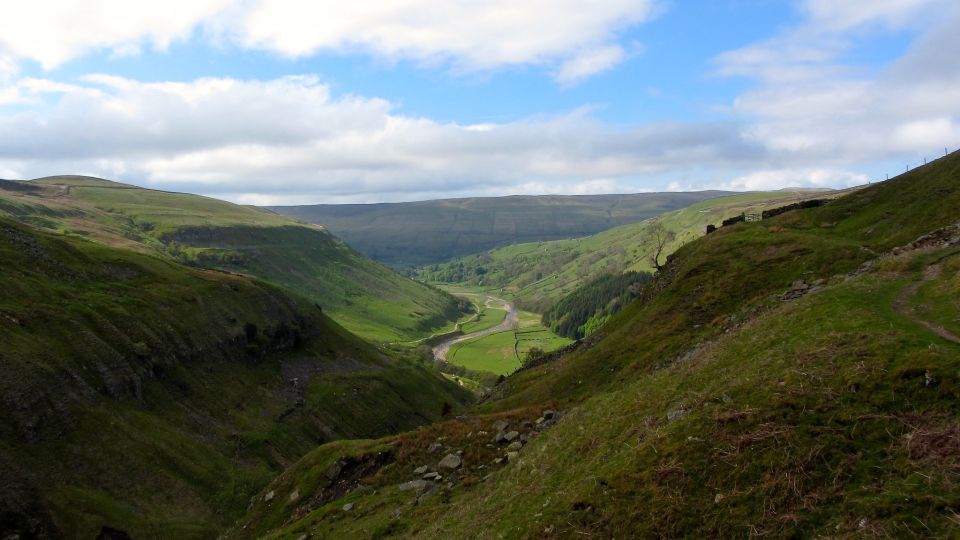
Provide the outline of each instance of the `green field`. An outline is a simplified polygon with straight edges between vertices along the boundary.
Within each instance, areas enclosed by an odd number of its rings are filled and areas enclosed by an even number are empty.
[[[548,352],[570,344],[572,340],[558,336],[540,324],[540,315],[521,311],[519,315],[519,324],[517,329],[492,334],[453,345],[448,354],[448,361],[478,371],[485,371],[497,374],[510,374],[521,366],[521,361],[529,350],[535,347]]]
[[[461,330],[464,334],[468,334],[493,327],[503,322],[507,314],[506,310],[496,307],[491,307],[483,306],[475,319],[461,325]]]
[[[207,197],[151,190],[88,177],[54,177],[28,182],[7,182],[8,189],[0,189],[0,214],[52,232],[91,239],[105,244],[166,257],[195,266],[215,268],[259,277],[302,295],[322,306],[333,318],[358,335],[374,341],[412,341],[431,335],[459,319],[463,310],[456,299],[432,287],[414,281],[364,257],[321,227],[296,221],[259,208],[237,205]]]
[[[574,196],[520,196],[456,199],[384,204],[356,204],[271,207],[276,212],[325,227],[363,254],[393,267],[406,269],[418,265],[439,263],[455,257],[515,243],[581,237],[624,224],[633,223],[707,199],[724,195],[729,192],[708,191],[702,192]]]
[[[589,236],[573,239],[517,244],[458,258],[442,264],[419,267],[416,271],[417,278],[430,282],[450,282],[465,285],[504,289],[504,297],[516,301],[521,308],[542,312],[587,281],[602,274],[652,270],[650,259],[654,249],[654,242],[649,232],[653,219],[617,227]],[[665,246],[660,261],[683,245],[703,236],[704,227],[709,224],[719,225],[724,219],[746,212],[756,212],[806,199],[838,195],[830,192],[800,191],[780,191],[774,192],[748,193],[709,199],[655,218],[675,236]]]

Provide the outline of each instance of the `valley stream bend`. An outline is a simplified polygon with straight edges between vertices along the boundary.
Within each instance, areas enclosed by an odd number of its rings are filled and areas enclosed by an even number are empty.
[[[491,303],[499,303],[502,309],[507,310],[507,315],[501,323],[495,326],[482,330],[468,334],[452,337],[445,340],[432,348],[434,359],[446,362],[450,347],[457,343],[516,328],[518,323],[518,314],[515,305],[501,298],[487,295],[485,302],[489,309]]]

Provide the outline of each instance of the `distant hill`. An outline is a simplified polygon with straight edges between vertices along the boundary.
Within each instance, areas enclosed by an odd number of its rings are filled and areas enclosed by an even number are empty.
[[[345,437],[375,437],[440,418],[444,411],[459,411],[470,396],[432,371],[413,363],[389,358],[327,318],[312,302],[254,278],[186,266],[164,258],[41,230],[0,216],[0,508],[0,530],[4,538],[97,538],[107,527],[124,531],[134,538],[212,538],[246,509],[252,495],[290,463],[322,442]]]
[[[437,263],[458,256],[516,243],[586,236],[620,225],[636,222],[707,199],[728,194],[720,191],[577,196],[522,196],[452,199],[402,203],[291,206],[269,207],[273,211],[304,221],[322,225],[366,256],[398,268]]]
[[[769,192],[743,193],[708,199],[641,222],[624,225],[582,238],[518,244],[457,258],[442,264],[417,268],[415,275],[422,280],[472,284],[504,289],[504,293],[525,309],[541,313],[585,283],[605,274],[617,274],[627,271],[648,272],[653,270],[651,259],[656,245],[650,230],[652,224],[661,223],[670,236],[664,247],[660,261],[683,245],[703,236],[707,224],[720,225],[723,220],[747,212],[757,212],[807,199],[836,197],[842,193],[825,190],[781,190]]]
[[[252,275],[285,287],[318,303],[338,322],[365,338],[381,341],[407,341],[426,336],[460,317],[460,303],[453,297],[436,289],[411,280],[361,255],[321,227],[298,222],[265,210],[195,195],[151,190],[90,177],[60,176],[26,182],[0,181],[0,214],[52,232],[93,239],[103,244],[156,254],[194,265]]]

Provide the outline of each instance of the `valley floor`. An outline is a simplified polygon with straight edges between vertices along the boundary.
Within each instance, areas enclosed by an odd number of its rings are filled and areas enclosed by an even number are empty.
[[[541,316],[535,313],[517,310],[514,304],[506,299],[494,295],[499,291],[490,291],[479,288],[446,285],[441,287],[452,294],[471,299],[478,307],[478,320],[464,324],[460,328],[466,335],[452,336],[434,347],[433,354],[435,359],[459,365],[472,370],[493,373],[497,375],[507,375],[517,370],[530,350],[535,348],[547,353],[569,344],[573,341],[557,335],[541,323]]]

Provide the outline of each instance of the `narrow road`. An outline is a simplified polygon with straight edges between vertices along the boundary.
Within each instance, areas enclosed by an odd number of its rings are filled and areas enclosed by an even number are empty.
[[[453,345],[471,339],[516,328],[518,321],[518,314],[515,305],[501,298],[487,295],[485,303],[488,307],[493,302],[499,303],[508,312],[503,322],[495,326],[482,330],[468,334],[450,338],[433,347],[432,351],[434,359],[446,362],[449,349]]]

